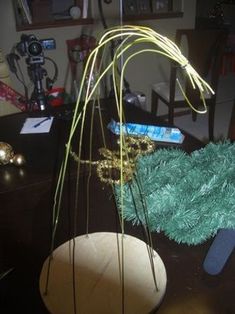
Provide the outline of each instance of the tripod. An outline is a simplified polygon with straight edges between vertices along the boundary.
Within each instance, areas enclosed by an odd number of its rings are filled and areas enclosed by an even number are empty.
[[[44,89],[43,90],[43,85],[42,83],[43,77],[47,75],[47,71],[43,68],[42,68],[40,63],[35,63],[31,64],[28,62],[28,74],[31,80],[34,84],[34,89],[32,93],[31,97],[29,101],[29,110],[33,110],[33,107],[36,103],[38,107],[41,111],[43,111],[47,109],[47,101]]]

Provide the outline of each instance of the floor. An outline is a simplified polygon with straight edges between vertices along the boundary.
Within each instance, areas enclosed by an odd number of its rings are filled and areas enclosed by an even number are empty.
[[[235,97],[235,74],[231,74],[220,77],[218,94],[217,95],[217,100],[215,118],[215,140],[226,138],[228,130],[229,121],[233,104]],[[201,140],[208,142],[208,133],[207,114],[198,115],[197,121],[193,122],[190,115],[175,118],[175,125],[189,132],[194,135]]]

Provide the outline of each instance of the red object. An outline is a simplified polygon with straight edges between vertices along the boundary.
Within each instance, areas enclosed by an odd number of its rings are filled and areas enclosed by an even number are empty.
[[[52,106],[54,106],[54,107],[62,105],[64,103],[65,89],[61,87],[57,87],[52,89],[47,92],[48,103]]]
[[[26,111],[27,109],[27,104],[24,96],[19,93],[6,84],[1,81],[0,82],[0,100],[8,101],[13,105],[22,111]]]
[[[68,40],[66,40],[68,56],[71,68],[72,76],[73,79],[76,79],[77,71],[77,63],[85,61],[91,51],[95,48],[96,44],[96,40],[94,37],[83,34],[79,37],[74,39]]]

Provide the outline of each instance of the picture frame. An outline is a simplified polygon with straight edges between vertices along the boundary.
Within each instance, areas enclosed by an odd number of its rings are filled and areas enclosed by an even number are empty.
[[[127,15],[138,15],[139,13],[138,7],[138,3],[137,0],[123,0],[123,6],[124,14]]]
[[[171,1],[169,0],[152,0],[152,12],[154,13],[165,12],[169,12],[170,10],[171,5]]]
[[[151,13],[151,9],[150,0],[137,0],[138,10],[139,14],[147,14]]]
[[[71,7],[76,6],[81,10],[83,18],[84,13],[83,11],[84,7],[88,8],[88,1],[86,0],[59,0],[61,1],[56,0],[52,0],[51,3],[51,9],[53,18],[56,20],[71,19],[70,10]],[[86,17],[84,18],[87,18],[87,13],[86,11]]]

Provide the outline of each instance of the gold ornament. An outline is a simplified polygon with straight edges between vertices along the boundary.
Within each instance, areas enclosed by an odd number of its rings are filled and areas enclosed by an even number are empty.
[[[8,164],[10,161],[14,156],[14,152],[12,146],[9,144],[4,142],[0,142],[0,164],[3,165]]]
[[[14,154],[14,152],[12,146],[9,144],[4,142],[0,142],[0,165],[5,165],[11,163],[12,163],[15,165],[20,166],[24,165],[26,161],[23,155],[19,154]]]
[[[21,166],[25,164],[26,162],[25,157],[23,155],[19,154],[15,154],[14,157],[9,161],[12,163],[17,166]]]
[[[119,158],[114,160],[100,160],[97,166],[97,174],[100,180],[105,183],[112,184],[120,184],[121,182],[121,169],[120,162]],[[122,171],[123,181],[126,182],[130,181],[132,179],[135,168],[135,164],[130,161],[124,161],[123,163],[123,167]]]
[[[96,166],[97,175],[102,182],[110,184],[121,184],[121,167],[122,171],[123,182],[127,182],[132,179],[135,171],[135,163],[138,156],[141,155],[153,152],[155,148],[154,142],[147,136],[143,137],[134,137],[128,136],[124,138],[123,143],[124,143],[122,151],[122,167],[121,162],[120,150],[112,151],[106,148],[100,148],[99,152],[105,159],[97,161],[81,160],[79,161],[83,164],[88,164]],[[70,155],[72,156],[74,160],[78,162],[79,160],[78,156],[72,151],[70,151]],[[120,139],[116,142],[120,145]]]

